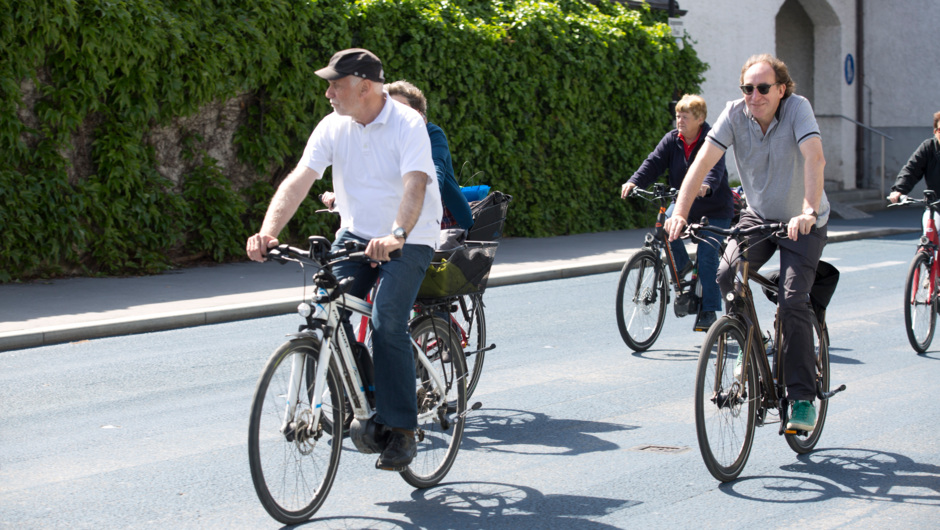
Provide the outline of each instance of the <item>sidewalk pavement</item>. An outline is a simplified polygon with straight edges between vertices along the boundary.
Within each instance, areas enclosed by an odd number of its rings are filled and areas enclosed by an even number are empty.
[[[121,278],[80,278],[0,285],[0,351],[27,348],[102,337],[155,331],[291,313],[303,297],[304,274],[295,264],[257,263],[233,263],[175,270],[156,276]],[[501,241],[487,287],[581,276],[620,270],[627,259],[641,247],[648,228],[543,238],[506,238]],[[834,242],[920,232],[922,210],[918,208],[894,208],[875,212],[865,219],[830,219],[829,242]]]

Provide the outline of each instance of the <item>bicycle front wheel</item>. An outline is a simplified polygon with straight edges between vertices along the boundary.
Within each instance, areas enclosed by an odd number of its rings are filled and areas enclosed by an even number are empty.
[[[698,441],[701,454],[708,470],[718,481],[727,482],[739,477],[749,456],[753,441],[758,400],[756,367],[753,358],[737,360],[741,354],[746,355],[746,328],[739,320],[724,315],[710,327],[701,350],[697,369],[695,391],[695,416]]]
[[[828,406],[828,400],[819,400],[815,426],[813,431],[802,435],[792,434],[785,434],[786,441],[797,454],[804,454],[813,450],[821,436],[826,417]],[[830,384],[830,371],[828,349],[828,339],[826,339],[817,320],[814,324],[814,341],[816,376],[816,386],[824,392],[828,392]]]
[[[426,367],[416,358],[416,393],[418,406],[417,455],[407,469],[400,473],[405,481],[417,488],[426,488],[438,484],[444,477],[453,465],[463,436],[467,401],[466,381],[467,377],[465,357],[457,337],[449,323],[437,317],[429,317],[415,321],[411,329],[412,337],[436,371],[443,387],[437,386]]]
[[[486,352],[486,327],[482,295],[478,294],[462,296],[458,301],[456,312],[452,313],[455,329],[458,333],[464,352],[466,360],[468,377],[467,388],[467,399],[469,400],[477,386],[481,376]]]
[[[911,263],[907,277],[904,295],[904,313],[905,323],[908,339],[914,350],[919,353],[924,353],[931,343],[934,333],[937,315],[934,300],[931,296],[933,289],[930,272],[931,264],[928,254],[923,251],[918,251]]]
[[[326,379],[328,392],[324,399],[320,420],[317,425],[312,425],[313,411],[311,404],[320,342],[312,339],[297,339],[286,343],[276,350],[266,365],[258,381],[252,403],[249,424],[249,461],[252,479],[258,497],[266,511],[275,519],[284,524],[295,524],[308,520],[322,506],[334,481],[338,467],[342,442],[341,434],[325,427],[328,421],[340,426],[343,415],[343,392],[335,367],[331,362]],[[292,382],[298,389],[296,403],[288,404]],[[295,409],[290,418],[286,416],[291,408]]]
[[[657,256],[651,249],[644,249],[632,256],[623,267],[618,283],[616,303],[616,313],[619,330],[623,340],[631,349],[638,352],[645,351],[656,341],[664,325],[666,306],[666,283],[663,270],[657,264]]]

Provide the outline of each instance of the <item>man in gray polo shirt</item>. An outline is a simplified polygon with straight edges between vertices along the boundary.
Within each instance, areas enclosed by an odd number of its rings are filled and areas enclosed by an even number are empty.
[[[816,414],[813,402],[816,393],[813,337],[814,315],[809,302],[809,293],[814,281],[816,268],[827,239],[827,225],[830,209],[823,187],[824,156],[819,130],[810,103],[792,92],[795,86],[784,63],[769,54],[751,56],[743,66],[740,83],[744,98],[728,103],[706,138],[706,143],[690,169],[682,186],[673,215],[664,226],[671,240],[678,238],[687,224],[686,216],[705,175],[730,146],[734,146],[734,157],[748,204],[737,227],[746,227],[771,222],[787,223],[788,239],[754,240],[747,257],[752,268],[760,268],[779,248],[781,272],[779,305],[782,333],[780,348],[784,353],[788,400],[794,405],[786,428],[810,431],[815,427]],[[720,265],[717,280],[723,294],[732,290],[734,269],[730,266],[740,254],[737,242],[730,240]]]

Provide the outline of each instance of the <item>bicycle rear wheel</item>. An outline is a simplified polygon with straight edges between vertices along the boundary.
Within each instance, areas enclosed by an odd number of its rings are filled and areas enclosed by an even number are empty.
[[[665,318],[666,302],[666,284],[664,272],[657,264],[657,256],[651,249],[644,249],[632,256],[623,267],[618,283],[616,303],[616,313],[619,331],[625,343],[633,350],[638,352],[647,350],[656,340],[662,329]]]
[[[412,337],[425,354],[441,378],[444,388],[437,387],[432,380],[428,371],[416,358],[416,385],[419,421],[416,433],[418,445],[416,456],[408,468],[400,473],[405,481],[417,488],[426,488],[438,484],[447,473],[454,463],[464,431],[464,417],[467,407],[466,364],[460,344],[449,323],[437,317],[427,317],[415,321],[411,330]],[[443,393],[447,398],[438,406],[434,405]]]
[[[456,312],[451,313],[463,349],[466,360],[468,377],[467,386],[467,399],[469,400],[477,386],[481,376],[486,352],[486,327],[482,295],[478,294],[462,296],[458,301]]]
[[[745,347],[746,332],[743,324],[735,318],[723,316],[710,327],[701,350],[697,368],[695,392],[695,413],[697,436],[701,454],[708,470],[718,481],[727,482],[739,477],[749,456],[753,441],[758,400],[756,367],[752,357],[742,364],[747,369],[737,368],[740,374],[735,374],[738,357]]]
[[[802,435],[792,434],[785,434],[786,441],[797,454],[804,454],[813,450],[821,436],[826,417],[828,406],[828,400],[819,400],[818,405],[815,427],[813,431]],[[824,392],[828,392],[830,384],[830,373],[828,349],[828,341],[824,336],[818,322],[814,322],[814,349],[816,353],[816,385]]]
[[[908,339],[914,350],[919,353],[924,353],[930,345],[934,334],[937,315],[934,299],[931,298],[931,293],[936,286],[932,286],[930,271],[931,265],[928,254],[924,251],[918,251],[911,263],[907,277],[903,303],[905,323]]]
[[[339,426],[343,413],[342,387],[335,368],[332,363],[327,373],[328,401],[325,396],[319,424],[311,427],[313,416],[310,397],[313,392],[314,380],[310,375],[316,372],[320,342],[312,339],[297,339],[284,344],[276,350],[266,365],[258,381],[252,403],[249,424],[249,461],[252,479],[258,497],[266,511],[275,519],[284,524],[295,524],[308,520],[323,504],[333,484],[339,464],[342,441],[341,436],[335,436],[324,426],[327,420]],[[302,356],[303,366],[299,371],[300,389],[293,416],[289,422],[285,420],[292,371],[296,369],[295,356]]]

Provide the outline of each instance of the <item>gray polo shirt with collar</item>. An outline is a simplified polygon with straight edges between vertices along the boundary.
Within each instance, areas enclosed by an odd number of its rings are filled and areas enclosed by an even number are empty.
[[[743,98],[728,103],[714,124],[706,139],[724,151],[733,145],[735,161],[748,204],[748,208],[767,220],[786,222],[802,213],[804,193],[804,159],[800,150],[800,144],[813,137],[820,137],[819,128],[810,104],[806,98],[794,94],[782,100],[766,134],[762,133],[760,126],[748,111]],[[827,196],[823,191],[820,203],[816,225],[822,227],[828,222],[830,208]]]

